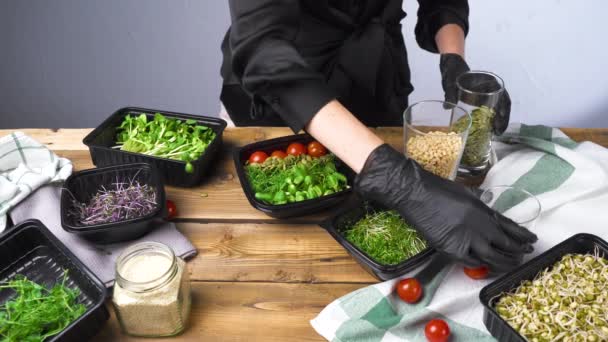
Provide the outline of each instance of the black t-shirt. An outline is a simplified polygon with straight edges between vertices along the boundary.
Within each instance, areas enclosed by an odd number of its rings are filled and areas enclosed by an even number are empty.
[[[319,109],[331,100],[337,98],[364,123],[371,126],[388,125],[400,125],[401,115],[407,104],[407,96],[413,91],[400,22],[405,17],[400,0],[229,0],[232,23],[222,45],[224,57],[221,71],[224,81],[221,98],[231,117],[237,125],[280,125],[285,123],[297,132],[303,128]],[[437,52],[434,36],[444,24],[453,23],[460,25],[466,33],[468,29],[468,0],[418,0],[420,4],[415,32],[418,44],[428,51]]]

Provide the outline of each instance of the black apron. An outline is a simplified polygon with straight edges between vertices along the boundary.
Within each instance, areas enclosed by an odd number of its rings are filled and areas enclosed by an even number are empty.
[[[413,91],[400,22],[406,15],[402,10],[402,0],[389,0],[379,13],[372,13],[356,18],[351,15],[332,17],[325,12],[303,5],[300,31],[294,43],[298,50],[311,67],[324,74],[328,84],[339,94],[338,100],[361,121],[368,126],[401,126],[403,121],[402,115],[407,105],[407,97]],[[231,31],[228,31],[222,44],[224,59],[222,70],[224,81],[220,98],[231,118],[237,126],[285,126],[285,122],[269,105],[256,95],[246,93],[232,72],[231,65],[232,61],[228,38]]]

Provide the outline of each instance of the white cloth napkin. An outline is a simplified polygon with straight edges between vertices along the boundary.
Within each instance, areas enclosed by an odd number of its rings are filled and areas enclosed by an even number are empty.
[[[60,158],[45,146],[21,132],[15,132],[0,139],[0,233],[5,229],[7,221],[7,212],[17,204],[42,185],[64,180],[72,173],[72,165],[70,161],[64,158]]]
[[[527,190],[535,195],[541,203],[542,213],[533,230],[540,237],[534,252],[527,259],[537,255],[575,234],[583,232],[594,234],[607,240],[608,234],[608,149],[590,142],[576,143],[560,131],[549,127],[513,124],[500,140],[516,145],[496,144],[497,153],[500,160],[490,171],[482,188],[500,185],[513,185]],[[479,300],[479,291],[495,279],[473,280],[464,275],[461,265],[449,264],[443,267],[423,266],[424,272],[433,275],[432,281],[424,285],[424,300],[415,305],[405,304],[392,294],[396,279],[363,288],[336,300],[327,306],[311,323],[317,332],[330,341],[358,342],[425,341],[424,324],[433,318],[442,318],[449,323],[452,335],[451,341],[494,341],[487,331],[482,320],[483,308]],[[404,277],[416,274],[419,269]]]

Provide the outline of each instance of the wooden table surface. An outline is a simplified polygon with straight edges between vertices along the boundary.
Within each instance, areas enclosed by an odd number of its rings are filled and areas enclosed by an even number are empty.
[[[308,322],[334,299],[375,281],[317,224],[324,214],[287,220],[275,220],[252,208],[246,199],[236,176],[231,155],[232,148],[253,142],[291,134],[287,128],[232,128],[225,131],[223,150],[215,163],[216,167],[198,188],[181,188],[167,187],[167,197],[175,202],[178,208],[177,228],[195,244],[199,254],[188,262],[192,283],[193,303],[189,326],[183,334],[170,340],[183,341],[323,341]],[[88,150],[81,142],[90,129],[23,129],[22,131],[50,147],[59,155],[73,161],[76,171],[93,167]],[[608,129],[562,129],[576,141],[589,140],[608,147]],[[116,320],[113,316],[95,341],[126,341],[147,340],[128,337],[122,334]],[[392,145],[401,149],[402,129],[380,127],[376,132]],[[9,134],[10,130],[0,130],[0,137]]]

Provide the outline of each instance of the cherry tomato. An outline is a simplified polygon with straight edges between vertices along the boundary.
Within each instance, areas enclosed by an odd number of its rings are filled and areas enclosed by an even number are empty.
[[[307,153],[306,152],[306,148],[303,144],[299,143],[293,143],[288,146],[287,151],[286,149],[287,154],[296,156]]]
[[[263,163],[268,157],[268,156],[265,152],[261,151],[255,151],[249,158],[249,163]]]
[[[488,276],[489,270],[490,269],[486,266],[482,266],[477,268],[472,268],[464,267],[464,273],[468,276],[473,279],[484,279]]]
[[[168,213],[168,218],[170,219],[174,218],[177,214],[177,208],[174,202],[170,200],[167,200],[166,202]]]
[[[316,141],[312,141],[314,142],[309,143],[307,147],[308,154],[313,157],[319,157],[325,155],[327,152],[326,148],[323,145]]]
[[[419,301],[423,294],[423,290],[422,286],[418,280],[414,278],[407,278],[402,280],[398,283],[396,288],[398,296],[405,302],[411,304],[415,303]]]
[[[444,342],[448,341],[450,334],[450,330],[448,324],[444,321],[440,319],[434,319],[429,321],[425,327],[425,336],[429,342]]]
[[[274,157],[282,159],[286,157],[288,155],[284,152],[279,150],[276,150],[272,152],[271,156]]]

